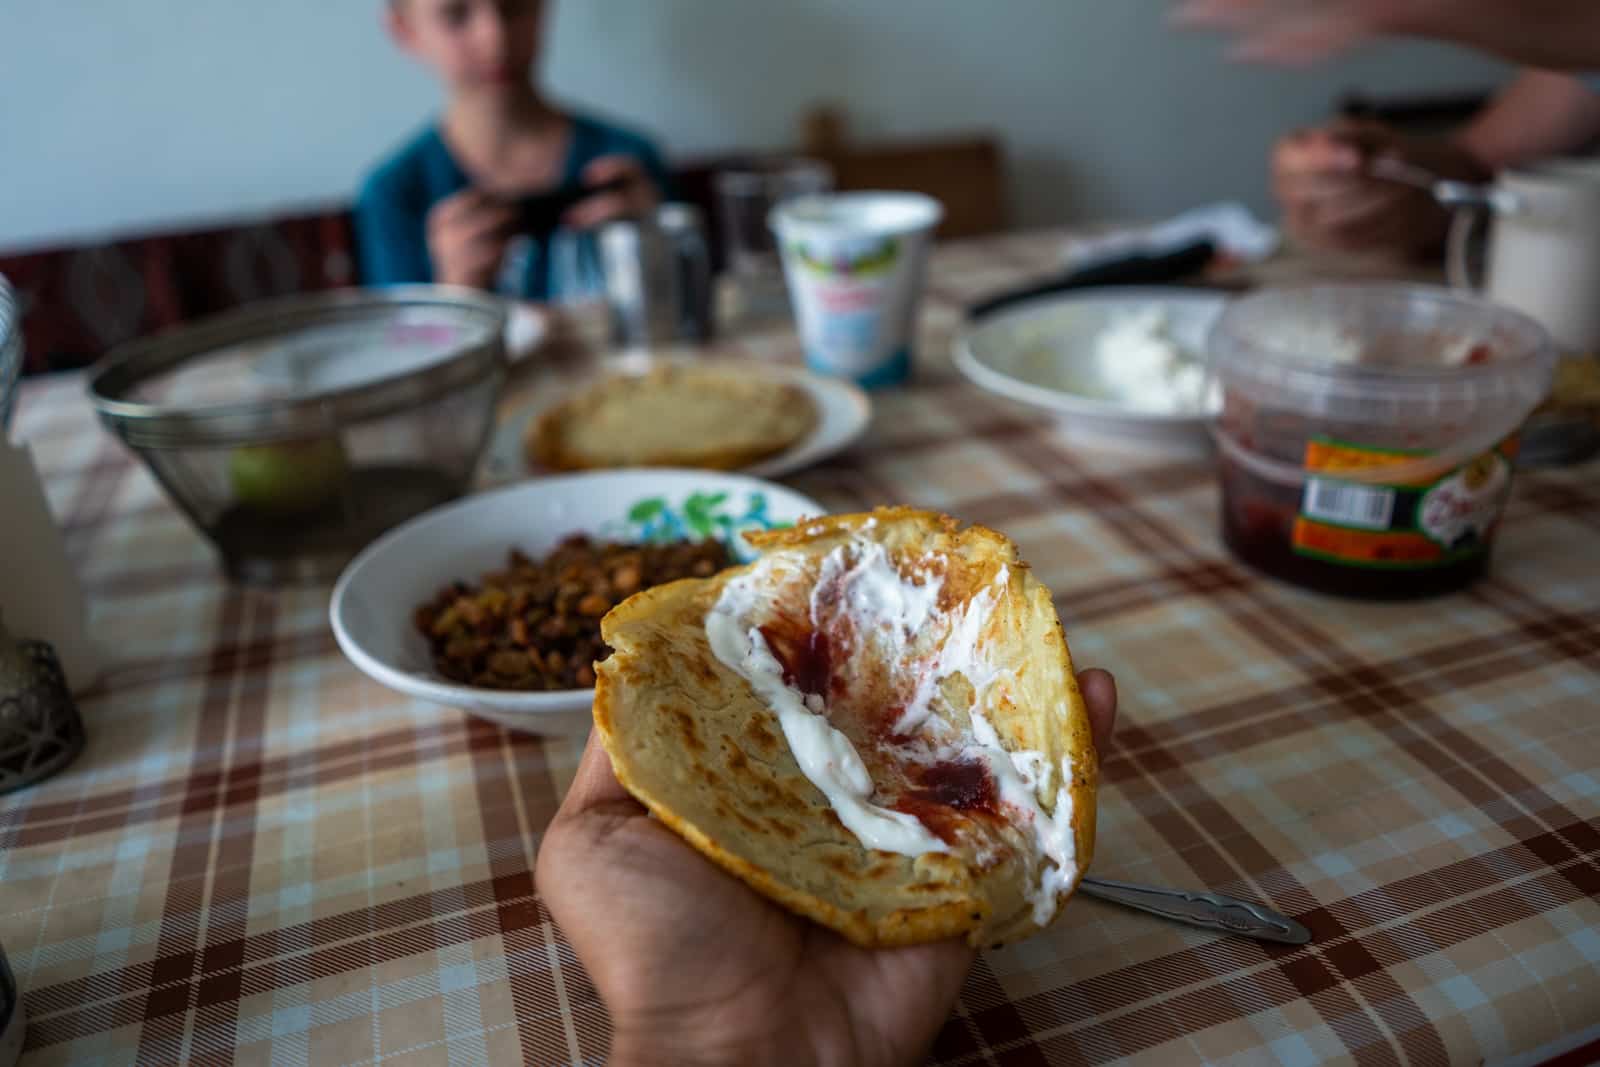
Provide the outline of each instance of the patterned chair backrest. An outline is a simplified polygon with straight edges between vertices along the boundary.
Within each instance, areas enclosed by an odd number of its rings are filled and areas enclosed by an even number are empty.
[[[203,230],[137,237],[84,246],[54,248],[13,255],[0,254],[0,274],[8,278],[21,300],[28,374],[86,366],[120,343],[253,301],[357,284],[351,218],[340,208]]]

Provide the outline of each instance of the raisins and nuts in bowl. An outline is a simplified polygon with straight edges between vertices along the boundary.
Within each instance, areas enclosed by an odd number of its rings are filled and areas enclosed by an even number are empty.
[[[751,558],[743,533],[786,526],[824,513],[818,504],[784,487],[757,479],[702,471],[628,470],[543,479],[466,498],[415,519],[374,542],[347,568],[334,590],[329,616],[342,651],[368,676],[392,689],[532,733],[576,735],[588,730],[594,662],[609,654],[599,637],[599,621],[613,606],[645,588],[686,577],[704,577]]]

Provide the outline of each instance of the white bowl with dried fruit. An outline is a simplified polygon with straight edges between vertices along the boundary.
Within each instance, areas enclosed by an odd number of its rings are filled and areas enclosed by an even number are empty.
[[[611,606],[642,588],[683,577],[702,576],[749,557],[744,532],[786,526],[824,513],[820,505],[782,486],[749,477],[703,471],[623,470],[544,479],[474,496],[429,512],[385,534],[351,562],[334,588],[330,621],[342,651],[364,674],[396,691],[529,732],[560,735],[581,734],[589,727],[594,660],[607,654],[598,637],[599,620]]]

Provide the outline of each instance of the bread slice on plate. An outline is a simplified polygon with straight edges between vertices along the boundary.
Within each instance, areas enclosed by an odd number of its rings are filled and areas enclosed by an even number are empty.
[[[649,590],[619,605],[603,621],[603,636],[615,652],[598,667],[595,722],[621,784],[698,850],[772,900],[865,946],[894,946],[958,937],[978,946],[1016,941],[1054,920],[1093,856],[1097,763],[1085,708],[1052,600],[1003,535],[925,511],[887,509],[751,536],[763,555],[749,566]]]
[[[732,471],[782,453],[810,435],[820,421],[816,406],[806,389],[756,374],[742,374],[734,367],[664,366],[641,374],[604,379],[532,421],[525,442],[529,460],[551,470],[579,470],[630,467],[685,467]]]

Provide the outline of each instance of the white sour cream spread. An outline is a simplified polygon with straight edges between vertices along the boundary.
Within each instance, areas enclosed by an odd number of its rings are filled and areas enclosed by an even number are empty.
[[[996,780],[1002,802],[1023,814],[1031,824],[1041,850],[1056,866],[1045,870],[1039,886],[1028,894],[1036,922],[1042,925],[1055,913],[1059,891],[1067,887],[1076,871],[1076,843],[1072,826],[1071,767],[1067,759],[1063,760],[1061,781],[1056,793],[1053,815],[1046,815],[1036,801],[1036,789],[1049,790],[1051,766],[1041,753],[1029,751],[1009,752],[1003,748],[993,727],[975,706],[970,715],[978,751],[969,754],[983,759]]]
[[[1093,351],[1096,373],[1108,391],[1131,410],[1160,414],[1199,413],[1219,407],[1220,395],[1208,380],[1202,360],[1172,337],[1167,311],[1158,306],[1140,308],[1113,316],[1095,338]]]
[[[959,613],[941,612],[938,603],[944,580],[927,565],[904,578],[881,543],[861,539],[835,549],[822,560],[808,603],[811,627],[827,632],[845,615],[858,639],[877,642],[889,663],[909,661],[913,644],[932,627],[946,632],[934,658],[916,661],[917,685],[895,727],[896,738],[905,738],[907,759],[976,761],[986,768],[996,783],[999,801],[1014,821],[1032,828],[1040,853],[1048,860],[1039,885],[1028,893],[1036,923],[1045,924],[1056,910],[1058,895],[1077,875],[1070,765],[1064,760],[1051,816],[1038,804],[1037,792],[1049,793],[1055,768],[1041,752],[1008,751],[981,710],[987,691],[1005,674],[979,654],[979,637],[1010,579],[1003,567],[994,584],[973,596]],[[866,767],[848,737],[828,722],[824,699],[791,686],[760,628],[775,598],[774,570],[782,555],[764,557],[750,572],[728,582],[705,622],[710,647],[718,660],[742,677],[778,717],[783,734],[802,772],[825,796],[842,823],[868,848],[913,856],[951,850],[916,817],[871,803],[875,789]],[[952,740],[943,720],[930,715],[940,681],[961,673],[973,688],[972,735]]]
[[[729,582],[705,623],[712,654],[750,683],[754,691],[776,712],[784,736],[803,773],[825,796],[843,824],[867,847],[914,856],[930,852],[946,852],[949,848],[914,816],[868,803],[875,789],[866,768],[849,739],[813,708],[822,703],[815,696],[809,704],[804,694],[786,682],[782,666],[773,655],[758,627],[751,622],[754,608],[766,601],[755,590],[757,571]]]

